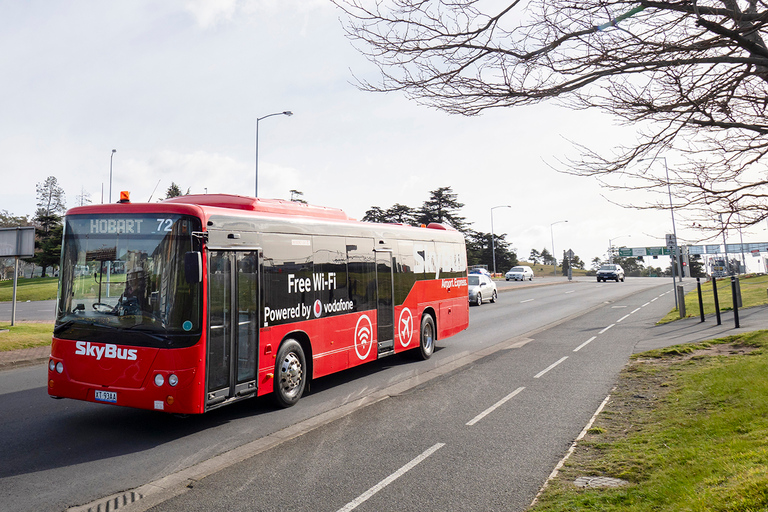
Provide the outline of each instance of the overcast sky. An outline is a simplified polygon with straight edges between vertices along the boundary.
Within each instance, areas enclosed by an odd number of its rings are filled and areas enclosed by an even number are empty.
[[[387,208],[397,203],[418,207],[439,187],[450,186],[465,205],[462,213],[477,231],[491,232],[491,207],[511,205],[493,210],[493,232],[505,234],[522,259],[534,248],[552,250],[553,234],[556,254],[570,248],[585,261],[604,256],[610,239],[631,247],[664,245],[664,235],[672,230],[669,212],[638,211],[615,206],[603,196],[612,197],[592,179],[562,175],[551,168],[561,160],[577,155],[570,140],[605,152],[633,131],[616,127],[611,119],[593,113],[573,112],[548,104],[518,109],[495,110],[473,118],[453,116],[419,105],[401,95],[364,93],[354,86],[354,75],[376,81],[376,70],[346,40],[338,10],[326,0],[60,1],[0,1],[0,104],[3,118],[0,124],[0,209],[16,215],[32,215],[36,208],[35,185],[54,175],[65,192],[69,208],[78,205],[79,196],[89,194],[93,203],[108,202],[110,154],[113,148],[112,201],[118,200],[120,190],[129,190],[133,202],[161,199],[173,181],[185,192],[254,195],[256,118],[290,109],[294,116],[274,116],[259,122],[259,197],[289,199],[291,189],[302,191],[307,202],[344,209],[351,217],[361,218],[372,205]],[[698,233],[687,230],[683,214],[677,214],[679,238],[697,239]],[[745,241],[766,241],[765,231],[745,235]]]

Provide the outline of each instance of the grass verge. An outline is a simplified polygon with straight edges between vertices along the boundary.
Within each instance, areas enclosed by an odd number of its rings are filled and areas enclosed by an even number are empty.
[[[634,512],[657,511],[768,511],[768,378],[768,331],[758,331],[703,343],[671,347],[634,356],[622,373],[609,402],[556,477],[550,481],[532,510],[539,512],[589,510]],[[604,476],[626,480],[626,485],[614,488],[579,488],[574,483],[579,476]]]
[[[0,324],[0,351],[5,351],[51,345],[51,341],[54,323],[38,323],[17,323],[13,327],[8,324]],[[9,330],[6,333],[5,329]]]
[[[768,304],[768,274],[759,276],[747,276],[739,280],[741,289],[742,305],[745,308]],[[721,312],[732,310],[732,298],[730,278],[717,279],[718,300]],[[708,281],[701,284],[702,292],[702,299],[705,315],[715,313],[714,298],[712,283]],[[696,317],[700,315],[698,293],[695,288],[686,294],[685,301],[686,317]],[[662,324],[680,319],[677,310],[672,310],[657,323]]]
[[[54,277],[48,277],[44,278],[18,279],[17,284],[17,301],[28,301],[51,300],[56,299],[57,295],[58,278]],[[0,301],[11,301],[13,290],[13,280],[0,281]]]

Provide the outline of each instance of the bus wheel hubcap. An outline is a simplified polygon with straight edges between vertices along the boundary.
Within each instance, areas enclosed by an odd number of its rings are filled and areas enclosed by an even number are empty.
[[[301,383],[303,373],[300,359],[292,352],[285,357],[282,363],[281,370],[281,387],[287,395],[292,395],[298,392],[298,389]]]

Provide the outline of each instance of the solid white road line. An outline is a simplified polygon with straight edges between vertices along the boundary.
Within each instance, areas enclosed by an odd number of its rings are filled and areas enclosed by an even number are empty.
[[[353,510],[384,488],[406,473],[439,449],[445,445],[445,443],[437,443],[417,457],[383,480],[340,509],[339,512],[348,512]]]
[[[478,415],[468,422],[467,421],[466,426],[471,426],[477,423],[483,418],[498,408],[525,389],[525,387],[519,387],[514,391]]]
[[[590,338],[590,339],[583,343],[573,350],[573,352],[577,352],[578,351],[582,348],[588,344],[592,341],[596,339],[596,336],[594,336]]]
[[[563,362],[567,359],[568,359],[568,356],[565,356],[545,369],[540,372],[533,377],[535,378],[539,378]]]
[[[534,299],[528,299],[526,300],[520,301],[520,303],[525,303],[530,302],[536,300]]]

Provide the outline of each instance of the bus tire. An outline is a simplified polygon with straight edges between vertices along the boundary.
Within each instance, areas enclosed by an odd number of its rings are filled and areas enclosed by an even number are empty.
[[[287,408],[296,404],[301,397],[306,386],[307,378],[307,368],[305,355],[300,343],[293,339],[287,339],[281,344],[276,357],[273,385],[274,399],[278,407]]]
[[[434,321],[431,315],[425,314],[422,318],[420,332],[420,348],[419,352],[421,360],[426,360],[430,358],[434,352],[435,348],[435,334],[436,330]]]

